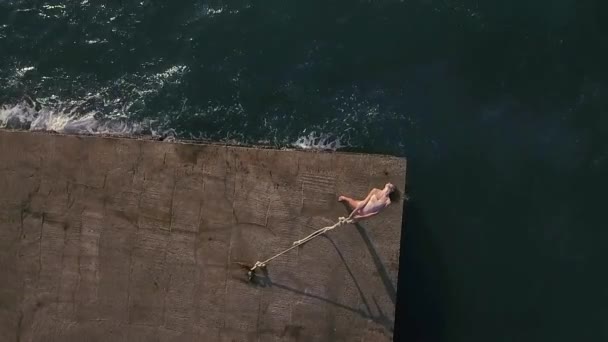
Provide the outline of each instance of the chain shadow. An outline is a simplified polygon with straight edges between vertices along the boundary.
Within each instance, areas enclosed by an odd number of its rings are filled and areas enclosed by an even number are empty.
[[[376,309],[379,314],[376,316],[372,315],[372,312],[368,302],[354,274],[350,268],[343,255],[333,240],[329,236],[324,236],[333,246],[338,254],[346,269],[353,281],[361,299],[365,306],[368,313],[368,318],[381,325],[385,327],[388,331],[393,332],[394,328],[394,322],[387,316],[383,313],[374,296],[372,296]]]
[[[358,223],[354,224],[367,247],[369,251],[376,268],[387,293],[393,304],[397,303],[396,302],[396,290],[385,267],[378,254],[372,242],[364,228]]]
[[[307,293],[301,290],[279,283],[272,281],[267,269],[268,268],[263,268],[252,278],[251,283],[256,286],[263,287],[274,287],[300,295],[318,300],[359,315],[364,318],[372,321],[382,326],[392,333],[394,330],[394,322],[387,316],[383,313],[375,298],[372,296],[378,315],[372,315],[370,306],[361,289],[361,288],[352,271],[346,262],[342,254],[332,240],[325,236],[332,244],[336,249],[349,274],[353,280],[366,309],[364,310],[355,308],[318,295]]]
[[[370,238],[366,231],[360,223],[356,222],[354,224],[359,234],[362,238],[372,258],[372,259],[387,293],[393,304],[396,304],[396,290],[385,267]],[[348,205],[343,203],[346,209],[350,212]]]

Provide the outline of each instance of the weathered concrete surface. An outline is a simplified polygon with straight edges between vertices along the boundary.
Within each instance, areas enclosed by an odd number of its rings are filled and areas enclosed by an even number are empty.
[[[403,190],[405,183],[405,160],[396,158],[338,153],[313,153],[204,145],[176,144],[128,139],[82,137],[0,131],[0,341],[373,341],[391,340],[394,317],[402,206],[391,206],[384,214],[357,227],[347,225],[290,252],[269,264],[267,277],[254,284],[245,282],[245,272],[232,261],[253,262],[276,253],[311,231],[332,224],[347,211],[336,199],[340,193],[361,197],[372,187],[381,187],[389,180]]]

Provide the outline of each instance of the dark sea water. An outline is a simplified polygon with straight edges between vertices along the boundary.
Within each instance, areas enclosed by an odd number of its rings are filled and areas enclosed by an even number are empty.
[[[248,1],[34,1],[0,0],[0,127],[80,133],[139,134],[287,147],[324,148],[407,156],[410,201],[407,205],[398,296],[397,338],[404,341],[608,341],[608,224],[607,220],[608,132],[608,4],[604,1],[545,0],[529,1],[416,0],[398,1]]]

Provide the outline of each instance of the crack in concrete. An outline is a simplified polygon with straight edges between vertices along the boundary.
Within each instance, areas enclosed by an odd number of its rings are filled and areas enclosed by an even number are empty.
[[[139,143],[141,144],[138,144],[139,149],[137,158],[133,166],[132,171],[133,172],[131,184],[134,185],[135,185],[135,179],[137,174],[139,170],[139,166],[143,158],[143,144]]]
[[[80,247],[77,256],[77,283],[72,294],[72,300],[74,316],[77,318],[77,302],[76,297],[77,295],[80,291],[82,279],[81,266],[81,252]],[[80,244],[80,237],[82,234],[79,237],[79,246]]]
[[[40,278],[42,269],[42,249],[43,233],[43,229],[45,221],[45,218],[46,214],[42,213],[41,223],[40,227],[39,248],[39,256],[38,261],[39,263],[37,279],[37,284],[41,283],[40,282]]]
[[[63,245],[61,248],[61,271],[59,275],[59,284],[57,292],[57,299],[62,301],[63,293],[64,271],[65,269],[65,253],[67,234],[67,229],[63,229]]]
[[[76,200],[75,198],[72,198],[72,187],[71,185],[72,183],[68,181],[66,184],[67,198],[67,207],[66,212],[67,212],[71,209],[74,204]]]
[[[276,235],[269,226],[268,228],[268,223],[270,212],[271,204],[272,200],[269,198],[266,212],[265,217],[265,222],[264,227],[268,229],[275,237]]]
[[[166,319],[167,321],[166,314],[166,305],[169,289],[171,285],[172,275],[173,274],[169,273],[169,278],[167,282],[167,284],[164,290],[163,303],[161,318],[162,318],[162,327],[166,328]],[[165,253],[165,258],[163,267],[166,269],[166,250]]]
[[[127,300],[126,304],[127,308],[127,323],[131,325],[131,285],[133,269],[133,259],[132,252],[130,252],[129,255],[129,271],[127,285]]]
[[[174,175],[173,183],[173,187],[172,187],[170,204],[169,213],[170,222],[169,223],[169,232],[171,232],[173,223],[173,207],[174,203],[175,191],[177,186],[177,182]]]

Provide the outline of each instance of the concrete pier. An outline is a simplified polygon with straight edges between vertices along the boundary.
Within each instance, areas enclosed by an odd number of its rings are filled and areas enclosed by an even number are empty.
[[[340,216],[347,216],[348,210],[336,200],[340,194],[363,198],[372,187],[382,188],[389,181],[404,191],[406,164],[402,158],[343,153],[321,153],[123,139],[22,132],[0,131],[0,341],[391,341],[394,321],[402,214],[402,203],[389,207],[382,215],[359,224],[344,226],[291,251],[271,262],[254,282],[247,282],[246,271],[234,262],[253,264],[281,251],[318,228],[334,224]]]

